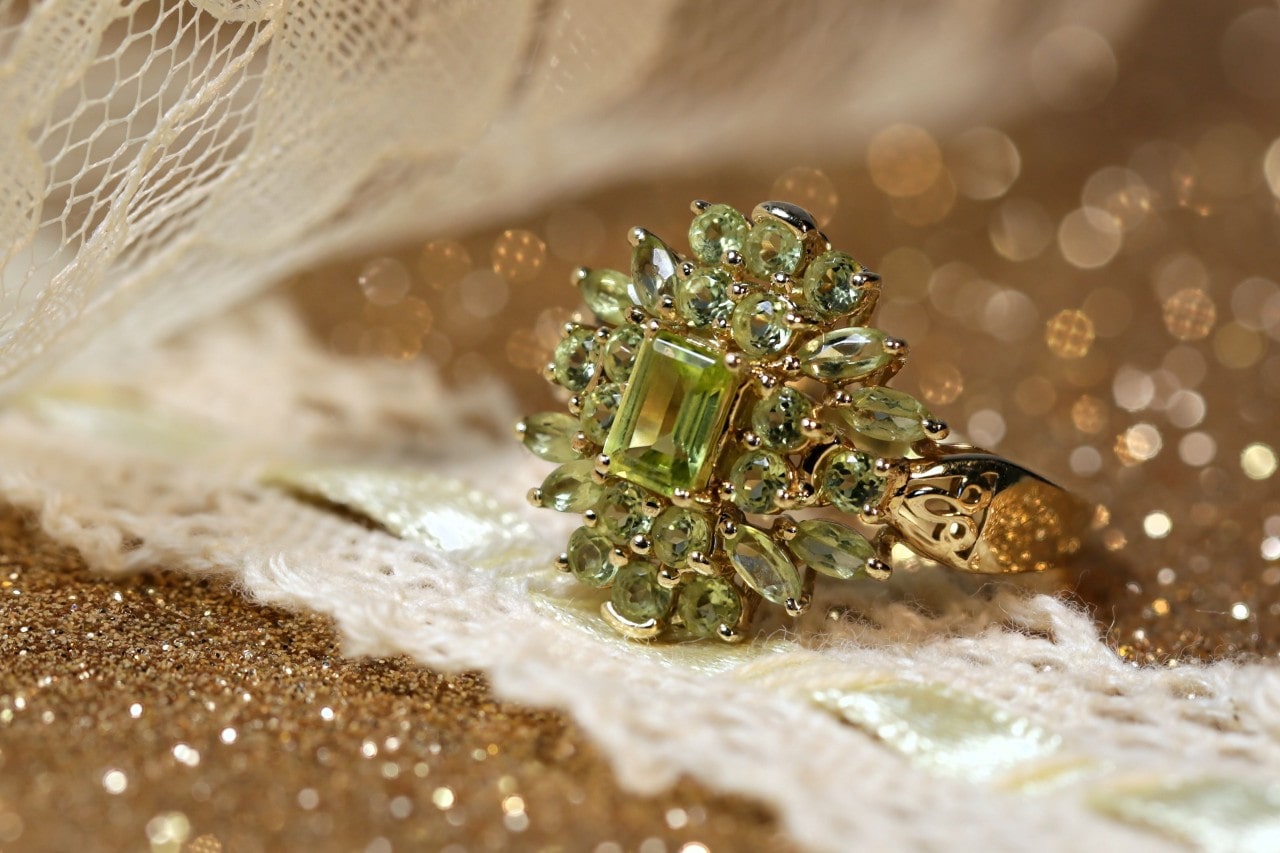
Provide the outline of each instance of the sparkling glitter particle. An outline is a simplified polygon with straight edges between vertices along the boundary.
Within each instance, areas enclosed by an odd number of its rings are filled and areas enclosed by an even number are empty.
[[[1076,359],[1085,356],[1094,342],[1095,334],[1093,323],[1084,312],[1076,309],[1063,309],[1046,323],[1045,339],[1051,351],[1056,355],[1065,359]]]
[[[1143,529],[1146,535],[1153,539],[1162,539],[1169,535],[1172,528],[1172,523],[1168,514],[1162,511],[1155,511],[1148,514],[1143,520]]]
[[[121,794],[128,788],[128,780],[126,774],[122,771],[116,769],[112,769],[103,774],[102,780],[102,784],[107,793],[115,795]]]
[[[1180,289],[1164,302],[1162,311],[1165,325],[1171,335],[1179,340],[1186,341],[1198,340],[1208,336],[1216,320],[1216,308],[1213,301],[1205,291],[1197,287]]]
[[[1254,480],[1264,480],[1269,478],[1276,472],[1278,464],[1277,454],[1269,445],[1259,442],[1248,445],[1241,453],[1241,467],[1247,477]]]

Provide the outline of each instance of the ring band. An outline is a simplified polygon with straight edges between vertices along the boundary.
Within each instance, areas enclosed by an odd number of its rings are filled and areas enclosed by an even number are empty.
[[[912,397],[887,385],[906,360],[908,345],[867,324],[879,300],[880,278],[843,252],[835,251],[807,211],[785,202],[764,202],[748,218],[726,205],[698,201],[689,233],[692,256],[686,261],[644,228],[631,229],[632,273],[581,268],[572,277],[593,317],[581,312],[567,323],[544,376],[561,389],[569,410],[528,416],[516,426],[521,440],[538,457],[561,464],[528,496],[533,505],[584,515],[557,565],[590,586],[609,590],[601,612],[624,636],[740,640],[762,601],[777,604],[794,616],[807,610],[816,576],[888,578],[895,545],[953,569],[982,573],[1041,571],[1062,566],[1079,550],[1091,507],[1068,492],[992,452],[942,443],[949,429]],[[880,528],[873,542],[845,522]]]

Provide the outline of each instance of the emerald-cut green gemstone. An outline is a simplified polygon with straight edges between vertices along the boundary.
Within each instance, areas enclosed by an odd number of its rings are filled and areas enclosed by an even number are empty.
[[[615,329],[606,341],[602,364],[605,374],[614,382],[625,382],[630,376],[636,355],[644,340],[644,333],[639,327],[632,325],[624,325]]]
[[[799,600],[802,590],[800,575],[791,560],[772,539],[768,533],[746,525],[739,525],[739,536],[729,545],[729,559],[738,575],[753,589],[768,601],[782,605],[789,599]]]
[[[711,543],[711,525],[707,517],[686,508],[671,506],[661,511],[654,521],[652,529],[653,553],[664,564],[677,567],[684,566],[690,554],[696,551],[709,556]]]
[[[652,620],[661,620],[669,613],[674,595],[673,590],[659,584],[657,575],[658,567],[651,563],[640,562],[628,564],[619,569],[613,581],[611,599],[615,612],[625,620],[639,624]]]
[[[705,268],[696,271],[686,279],[678,280],[675,285],[675,299],[677,311],[683,319],[696,326],[707,327],[727,322],[733,311],[734,304],[729,295],[733,280],[732,275],[727,270],[720,268]]]
[[[525,447],[540,458],[553,462],[567,462],[580,458],[580,454],[573,449],[572,440],[579,428],[577,420],[564,413],[548,412],[529,416],[522,421],[519,429],[521,440]]]
[[[787,462],[777,453],[764,450],[746,452],[735,462],[727,479],[733,487],[733,501],[742,511],[750,513],[767,513],[775,510],[778,492],[786,490],[790,482],[790,471]]]
[[[840,579],[850,579],[865,574],[867,561],[874,556],[874,549],[867,539],[855,530],[833,522],[819,519],[812,519],[799,522],[795,536],[788,544],[793,555],[801,562],[824,574]]]
[[[553,372],[556,382],[571,391],[576,392],[584,390],[594,377],[596,368],[595,353],[597,342],[593,330],[588,328],[577,328],[566,335],[556,347],[553,358]]]
[[[846,512],[857,513],[866,504],[877,505],[883,494],[885,481],[874,472],[873,460],[868,454],[852,449],[842,449],[829,453],[822,461],[818,475],[818,485],[821,493],[836,507]]]
[[[675,253],[658,237],[640,229],[643,235],[633,249],[632,260],[632,298],[651,313],[655,313],[664,295],[670,295],[679,260]]]
[[[763,356],[779,352],[787,346],[792,336],[792,331],[785,318],[793,307],[784,299],[763,294],[758,294],[746,298],[737,304],[732,315],[731,327],[734,340],[750,356]]]
[[[695,576],[682,584],[679,589],[676,611],[686,630],[693,636],[699,638],[715,637],[721,625],[733,628],[740,619],[742,611],[742,600],[737,590],[727,579],[718,577]]]
[[[802,281],[801,292],[807,305],[824,319],[832,319],[858,311],[869,297],[869,292],[862,277],[867,271],[845,252],[829,251],[821,254],[810,263],[806,270]]]
[[[723,431],[734,397],[737,377],[724,365],[718,352],[708,346],[662,331],[641,345],[620,408],[603,450],[611,461],[611,473],[669,497],[678,489],[696,492],[708,483],[714,463],[714,452]]]
[[[800,237],[788,226],[778,221],[766,219],[755,223],[746,241],[744,253],[748,269],[759,278],[766,279],[777,273],[793,275],[798,268],[802,255],[803,249]]]
[[[807,441],[801,426],[803,420],[810,417],[813,411],[811,402],[803,393],[789,386],[784,385],[777,388],[759,401],[753,407],[751,420],[753,430],[767,448],[784,452],[793,452]]]
[[[582,296],[587,305],[601,321],[613,325],[618,325],[625,322],[627,313],[633,303],[630,293],[631,283],[627,275],[619,271],[608,269],[585,269],[580,273],[579,288]]]
[[[568,567],[571,573],[579,581],[594,587],[606,586],[616,575],[617,569],[611,560],[613,546],[606,537],[589,528],[581,527],[574,531],[570,536],[567,548]]]
[[[798,352],[802,370],[808,375],[823,382],[846,382],[866,377],[885,367],[893,360],[893,356],[884,346],[886,337],[882,331],[867,327],[847,327],[828,332],[805,343]]]
[[[594,460],[579,460],[560,465],[547,476],[541,486],[541,506],[560,512],[584,512],[594,507],[601,497],[603,487],[593,479]]]
[[[597,386],[588,394],[582,404],[581,419],[581,427],[586,436],[597,444],[603,444],[614,421],[622,395],[622,387],[616,383],[605,383]]]
[[[694,217],[690,227],[689,240],[694,255],[704,263],[718,263],[727,251],[741,251],[749,229],[749,223],[739,211],[725,204],[714,204]]]
[[[631,483],[623,481],[614,481],[605,488],[597,507],[599,527],[606,536],[617,543],[627,543],[636,535],[648,534],[653,520],[646,507],[649,497],[642,489]]]
[[[836,410],[839,417],[853,429],[869,438],[889,442],[914,442],[925,438],[923,422],[931,416],[920,402],[906,393],[882,386],[871,386],[854,391],[849,407]]]

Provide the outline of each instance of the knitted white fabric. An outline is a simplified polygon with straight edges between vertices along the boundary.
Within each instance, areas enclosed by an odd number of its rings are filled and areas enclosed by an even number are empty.
[[[515,415],[496,386],[447,395],[423,366],[347,361],[318,351],[280,305],[270,304],[216,323],[128,364],[104,363],[75,389],[45,389],[0,416],[0,498],[34,512],[49,535],[80,550],[94,569],[110,573],[150,567],[226,576],[259,601],[332,614],[348,654],[406,654],[434,668],[483,670],[503,698],[566,709],[609,756],[624,786],[652,792],[686,774],[718,790],[746,795],[772,806],[794,839],[821,850],[1178,850],[1163,836],[1111,820],[1089,806],[1086,797],[1122,780],[1233,779],[1260,783],[1280,773],[1280,672],[1273,663],[1144,668],[1126,665],[1104,646],[1091,619],[1062,600],[1002,588],[974,595],[937,571],[906,572],[889,584],[830,584],[797,633],[743,644],[643,645],[615,639],[592,617],[589,593],[547,567],[573,521],[523,507],[522,494],[547,468],[509,440],[485,438],[463,424],[485,417],[504,431]],[[494,534],[486,540],[424,535],[421,542],[397,538],[260,483],[268,468],[316,463],[392,467],[406,477],[452,476],[491,496],[500,511],[471,498],[469,516]],[[999,710],[1007,741],[1029,752],[1009,765],[930,763],[930,745],[895,750],[815,704],[814,693],[867,683],[933,685]],[[841,602],[871,619],[825,621],[824,612]],[[959,731],[976,724],[951,706]],[[1217,849],[1247,849],[1229,833]]]

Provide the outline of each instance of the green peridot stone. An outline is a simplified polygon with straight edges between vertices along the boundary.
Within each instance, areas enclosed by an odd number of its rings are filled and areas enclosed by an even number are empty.
[[[735,305],[728,294],[733,282],[732,274],[721,268],[707,268],[698,270],[686,279],[676,281],[675,288],[676,309],[683,319],[697,327],[708,327],[727,322],[733,311]]]
[[[696,638],[713,638],[722,625],[731,628],[739,621],[742,611],[742,600],[737,590],[727,579],[718,577],[695,576],[682,584],[679,589],[676,611],[686,631]]]
[[[873,386],[860,389],[853,393],[850,405],[846,408],[837,409],[838,416],[853,429],[869,438],[889,442],[913,442],[925,438],[923,422],[931,416],[920,402],[906,393],[882,386]]]
[[[545,479],[541,487],[541,506],[560,512],[584,512],[594,507],[601,497],[603,487],[593,479],[594,460],[579,460],[566,463],[553,470]]]
[[[639,562],[628,564],[619,569],[613,580],[611,602],[616,613],[628,621],[639,624],[665,618],[670,610],[674,595],[673,590],[660,586],[657,576],[658,567],[652,563]]]
[[[846,512],[857,513],[866,504],[877,505],[884,492],[884,480],[875,474],[872,457],[860,451],[846,448],[834,451],[823,458],[818,474],[818,484],[821,495],[825,496],[834,506]]]
[[[867,561],[874,556],[874,549],[867,539],[856,531],[836,523],[819,519],[812,519],[799,522],[795,536],[788,544],[790,551],[801,562],[824,574],[840,579],[849,579],[865,574]]]
[[[746,241],[744,253],[748,269],[758,278],[767,279],[777,273],[794,274],[799,266],[803,249],[800,237],[788,226],[775,220],[766,219],[755,223]]]
[[[755,404],[752,411],[751,427],[767,448],[784,452],[791,452],[800,448],[807,441],[801,427],[802,421],[812,415],[813,409],[810,401],[801,391],[786,385],[777,388]]]
[[[704,263],[718,263],[729,250],[741,252],[750,226],[746,218],[737,210],[725,204],[714,204],[694,217],[690,227],[689,239],[693,254]]]
[[[675,253],[669,249],[663,241],[648,232],[644,232],[632,252],[632,288],[631,295],[634,301],[652,314],[656,312],[663,296],[670,295],[679,260]]]
[[[778,454],[764,449],[746,452],[736,460],[727,479],[733,487],[733,501],[742,511],[750,513],[768,513],[774,511],[779,491],[785,490],[790,483],[790,470],[786,461]]]
[[[815,312],[825,319],[832,319],[858,311],[869,298],[870,291],[862,278],[867,271],[846,253],[835,251],[829,251],[821,254],[809,264],[802,279],[801,292],[806,304]]]
[[[619,271],[608,269],[584,269],[579,280],[579,289],[584,300],[588,306],[602,322],[614,325],[618,325],[626,322],[626,315],[633,302],[630,294],[631,282],[625,274]]]
[[[799,600],[802,590],[800,575],[790,559],[773,540],[768,533],[746,525],[739,525],[739,536],[731,542],[728,549],[730,561],[739,576],[753,589],[767,600],[783,606],[788,599]]]
[[[757,294],[745,298],[737,304],[732,314],[731,327],[734,340],[748,355],[761,356],[776,353],[786,348],[792,337],[792,331],[785,318],[793,307],[784,299],[764,294]]]
[[[606,343],[602,364],[606,375],[615,382],[624,382],[629,378],[636,355],[644,340],[644,332],[638,327],[633,325],[619,326],[610,335]]]
[[[638,353],[618,414],[603,449],[611,461],[610,473],[670,497],[677,488],[697,492],[708,483],[714,462],[714,453],[732,404],[737,379],[723,364],[719,353],[710,347],[663,331],[645,342]]]
[[[606,586],[615,577],[617,570],[610,558],[613,551],[613,546],[606,537],[589,528],[583,527],[575,530],[568,540],[567,553],[569,570],[577,580],[594,587]]]
[[[579,428],[578,422],[568,414],[555,412],[547,412],[529,416],[521,422],[520,431],[521,440],[525,447],[540,458],[553,462],[567,462],[580,458],[580,454],[572,448],[572,439]]]
[[[586,436],[597,444],[603,444],[614,421],[622,395],[622,387],[616,383],[605,383],[596,386],[586,397],[582,404],[581,417],[581,427]]]
[[[606,536],[615,542],[625,544],[637,535],[647,534],[651,529],[653,518],[649,513],[646,504],[650,499],[644,490],[631,483],[615,480],[605,488],[597,506],[598,527]]]
[[[556,382],[571,391],[576,392],[584,390],[591,382],[596,370],[595,353],[597,342],[593,330],[588,328],[577,328],[566,335],[556,347],[553,358],[553,372]]]
[[[684,566],[691,552],[700,552],[704,555],[710,555],[711,537],[711,524],[707,517],[686,508],[671,506],[662,510],[655,519],[652,528],[653,554],[664,564],[676,567]]]
[[[808,375],[823,382],[846,382],[865,377],[885,367],[894,359],[884,346],[886,336],[879,329],[864,327],[847,327],[828,332],[805,343],[798,352],[802,370]]]

